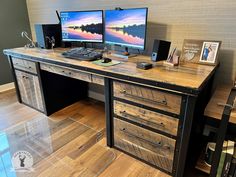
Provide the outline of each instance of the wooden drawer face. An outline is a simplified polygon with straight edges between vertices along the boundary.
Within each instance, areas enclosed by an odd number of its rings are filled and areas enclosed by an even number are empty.
[[[120,102],[115,100],[114,103],[114,112],[115,114],[124,118],[138,123],[164,132],[175,136],[177,135],[178,126],[179,120],[175,118],[158,113],[148,110],[141,108],[128,104]]]
[[[27,73],[16,70],[15,70],[17,81],[19,88],[20,94],[22,101],[23,102],[39,110],[44,111],[44,109],[42,99],[41,91],[40,89],[38,77],[34,75],[28,74]]]
[[[104,77],[99,76],[95,75],[92,75],[92,83],[99,84],[100,85],[104,85]]]
[[[46,71],[62,75],[69,77],[70,77],[81,80],[88,82],[91,82],[92,78],[91,80],[91,74],[86,73],[82,72],[69,69],[61,67],[45,64],[40,64],[41,69]]]
[[[16,58],[12,58],[12,60],[14,68],[19,69],[30,72],[36,74],[37,74],[37,72],[35,62],[33,62],[21,59]]]
[[[175,140],[159,134],[150,131],[139,127],[121,120],[114,118],[114,145],[119,148],[133,155],[146,161],[167,171],[172,172],[173,161],[174,157],[175,145]]]
[[[138,86],[126,83],[123,83],[115,81],[113,85],[114,89],[114,96],[118,98],[120,98],[144,105],[162,110],[173,113],[178,114],[180,113],[181,101],[181,96],[156,90],[155,89]]]

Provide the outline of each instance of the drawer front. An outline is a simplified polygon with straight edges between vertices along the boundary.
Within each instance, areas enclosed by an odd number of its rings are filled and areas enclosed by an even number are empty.
[[[19,71],[15,70],[17,81],[19,88],[20,94],[22,101],[23,102],[39,110],[44,111],[44,109],[42,99],[41,91],[40,89],[38,77],[33,75],[29,74]]]
[[[88,82],[91,82],[92,78],[91,80],[91,74],[86,73],[82,72],[69,69],[61,67],[45,64],[40,64],[40,68],[43,70],[54,73],[62,75],[69,77],[70,77],[81,80]]]
[[[33,62],[21,59],[16,58],[12,58],[12,60],[14,68],[24,70],[22,71],[27,71],[32,73],[37,74],[37,72],[35,62]]]
[[[115,100],[114,103],[114,112],[115,114],[124,118],[138,123],[142,125],[146,125],[147,126],[164,132],[175,136],[177,135],[178,126],[179,120],[175,118],[158,113],[148,110],[141,108],[128,104],[120,102]]]
[[[114,118],[114,145],[119,148],[135,156],[144,160],[169,172],[172,172],[173,161],[174,157],[175,144],[175,140],[159,134],[150,131],[139,127],[121,120]]]
[[[113,85],[114,89],[114,96],[118,98],[120,98],[138,103],[144,105],[162,110],[173,113],[178,114],[180,113],[181,100],[181,96],[156,90],[155,89],[138,86],[132,84],[117,82],[116,80]]]
[[[95,75],[92,75],[92,83],[99,84],[100,85],[104,85],[104,77],[99,76]]]

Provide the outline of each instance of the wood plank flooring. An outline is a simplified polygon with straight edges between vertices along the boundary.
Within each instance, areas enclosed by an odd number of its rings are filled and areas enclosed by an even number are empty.
[[[102,177],[165,177],[169,176],[160,171],[145,164],[115,149],[106,147],[105,128],[105,119],[104,104],[100,102],[92,100],[83,100],[78,102],[59,111],[48,117],[28,107],[18,103],[16,98],[15,91],[11,90],[0,94],[0,141],[7,141],[7,146],[3,146],[4,142],[0,142],[0,157],[3,164],[0,164],[0,177],[4,176],[32,177],[36,176],[45,177],[93,177],[97,176]],[[30,152],[34,159],[33,172],[18,172],[10,170],[12,167],[10,161],[13,154],[20,150],[24,150]]]

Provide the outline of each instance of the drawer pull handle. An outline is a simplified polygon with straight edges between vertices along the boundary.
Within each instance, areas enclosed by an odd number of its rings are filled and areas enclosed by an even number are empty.
[[[73,73],[70,72],[67,74],[71,75]]]
[[[62,73],[65,73],[64,69],[63,71],[62,69]]]
[[[139,116],[137,115],[133,115],[129,113],[128,113],[125,111],[120,111],[120,114],[125,117],[130,117],[140,122],[143,122],[148,125],[149,121],[143,119]],[[151,123],[156,125],[157,126],[164,128],[165,126],[165,124],[161,122],[160,123],[152,122]]]
[[[164,146],[162,141],[156,142],[151,141],[139,136],[137,136],[137,135],[130,132],[125,129],[127,128],[121,128],[120,131],[124,132],[128,136],[136,138],[145,143],[147,143],[151,144],[151,145],[159,148],[164,147],[168,149],[170,148],[169,145],[166,145]]]
[[[33,67],[30,66],[27,68],[31,69]]]
[[[129,93],[128,94],[126,90],[120,90],[120,93],[124,94],[125,96],[130,97],[136,99],[143,100],[141,101],[149,102],[153,104],[160,104],[166,106],[167,106],[167,101],[165,96],[164,99],[165,100],[159,100],[161,101],[156,100],[152,100],[142,97],[135,95],[133,95]]]
[[[231,110],[236,108],[235,103],[233,105],[221,103],[217,103],[218,106],[221,106],[226,107],[230,109],[231,109]]]
[[[22,78],[28,79],[28,77],[26,76],[22,76]]]

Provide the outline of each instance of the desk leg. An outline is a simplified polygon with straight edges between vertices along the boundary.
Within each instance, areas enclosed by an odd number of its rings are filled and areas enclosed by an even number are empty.
[[[106,120],[106,128],[107,142],[107,146],[112,147],[113,147],[113,138],[114,140],[113,131],[113,111],[112,113],[113,107],[112,99],[113,95],[113,90],[112,83],[111,79],[107,78],[105,78],[105,104]]]
[[[17,98],[20,104],[21,102],[22,104],[22,102],[19,89],[16,77],[15,73],[15,69],[14,69],[12,60],[11,56],[8,56],[9,65],[12,73],[14,83],[16,92]]]
[[[187,155],[188,150],[189,142],[191,131],[194,114],[194,111],[196,102],[196,98],[191,96],[187,96],[183,98],[182,102],[181,119],[180,117],[183,127],[181,127],[182,131],[180,136],[178,137],[181,137],[180,142],[179,148],[177,151],[179,152],[177,160],[177,162],[176,162],[178,165],[176,170],[173,170],[173,173],[175,173],[174,177],[182,177],[184,173],[185,167],[185,163]]]
[[[217,137],[215,151],[213,155],[213,159],[210,173],[210,177],[214,177],[217,175],[217,171],[219,164],[222,150],[223,146],[223,145],[227,131],[228,123],[230,118],[231,110],[230,108],[225,106],[224,110],[220,124],[220,125],[217,131]],[[236,92],[232,90],[227,101],[227,104],[232,105],[233,105],[236,94]]]

